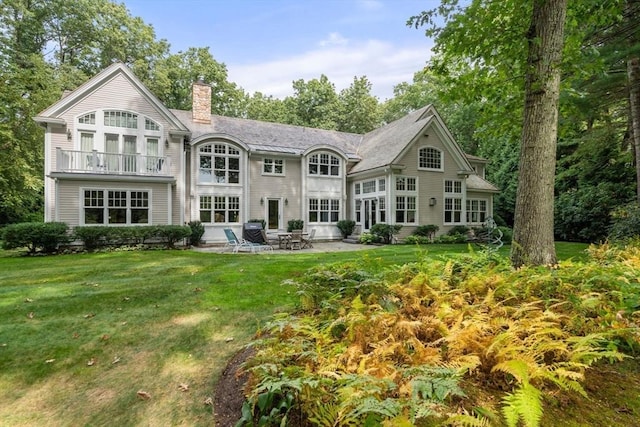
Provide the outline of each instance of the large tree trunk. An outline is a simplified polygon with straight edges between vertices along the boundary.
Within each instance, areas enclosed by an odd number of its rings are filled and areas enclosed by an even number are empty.
[[[511,253],[512,264],[517,268],[525,264],[538,265],[555,265],[557,261],[554,243],[554,180],[555,176],[560,68],[562,54],[564,25],[568,0],[533,0],[533,11],[528,37],[528,68],[526,73],[524,114],[516,201],[513,243]]]
[[[628,81],[629,91],[630,120],[631,140],[634,148],[636,168],[637,202],[640,203],[640,59],[636,57],[627,60]]]

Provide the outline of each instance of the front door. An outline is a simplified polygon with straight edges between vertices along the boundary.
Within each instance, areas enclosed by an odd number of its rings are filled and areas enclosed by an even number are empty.
[[[281,199],[267,199],[267,219],[268,217],[267,226],[267,231],[276,231],[282,229],[281,222]]]

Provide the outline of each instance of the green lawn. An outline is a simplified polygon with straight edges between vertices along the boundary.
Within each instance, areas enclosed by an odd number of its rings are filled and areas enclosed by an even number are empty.
[[[207,404],[217,380],[230,357],[251,339],[256,330],[274,313],[295,308],[296,296],[292,288],[281,283],[285,280],[302,274],[316,264],[351,260],[371,266],[381,266],[412,261],[425,254],[436,257],[469,250],[467,245],[432,245],[420,247],[396,245],[351,252],[241,255],[178,251],[119,252],[41,257],[24,257],[15,252],[0,252],[0,425],[212,425],[212,406]],[[583,259],[586,245],[563,243],[557,245],[559,259]],[[143,400],[137,392],[144,392],[152,397]]]

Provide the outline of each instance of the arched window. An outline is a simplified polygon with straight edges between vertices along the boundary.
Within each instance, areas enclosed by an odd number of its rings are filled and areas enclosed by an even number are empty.
[[[442,151],[436,148],[432,147],[424,147],[419,149],[418,158],[418,169],[438,170],[442,170],[443,160],[443,155]]]
[[[308,171],[309,175],[320,176],[340,176],[340,158],[328,153],[317,153],[309,156],[308,161]]]
[[[199,183],[228,184],[240,184],[240,151],[234,145],[218,142],[201,145],[199,149]]]

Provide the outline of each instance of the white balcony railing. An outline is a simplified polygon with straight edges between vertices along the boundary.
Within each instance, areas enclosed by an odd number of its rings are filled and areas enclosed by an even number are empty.
[[[57,157],[56,172],[90,173],[163,176],[167,176],[171,175],[171,162],[169,157],[149,156],[137,154],[118,154],[99,152],[95,150],[90,152],[73,150],[63,150],[58,147],[56,151]]]

